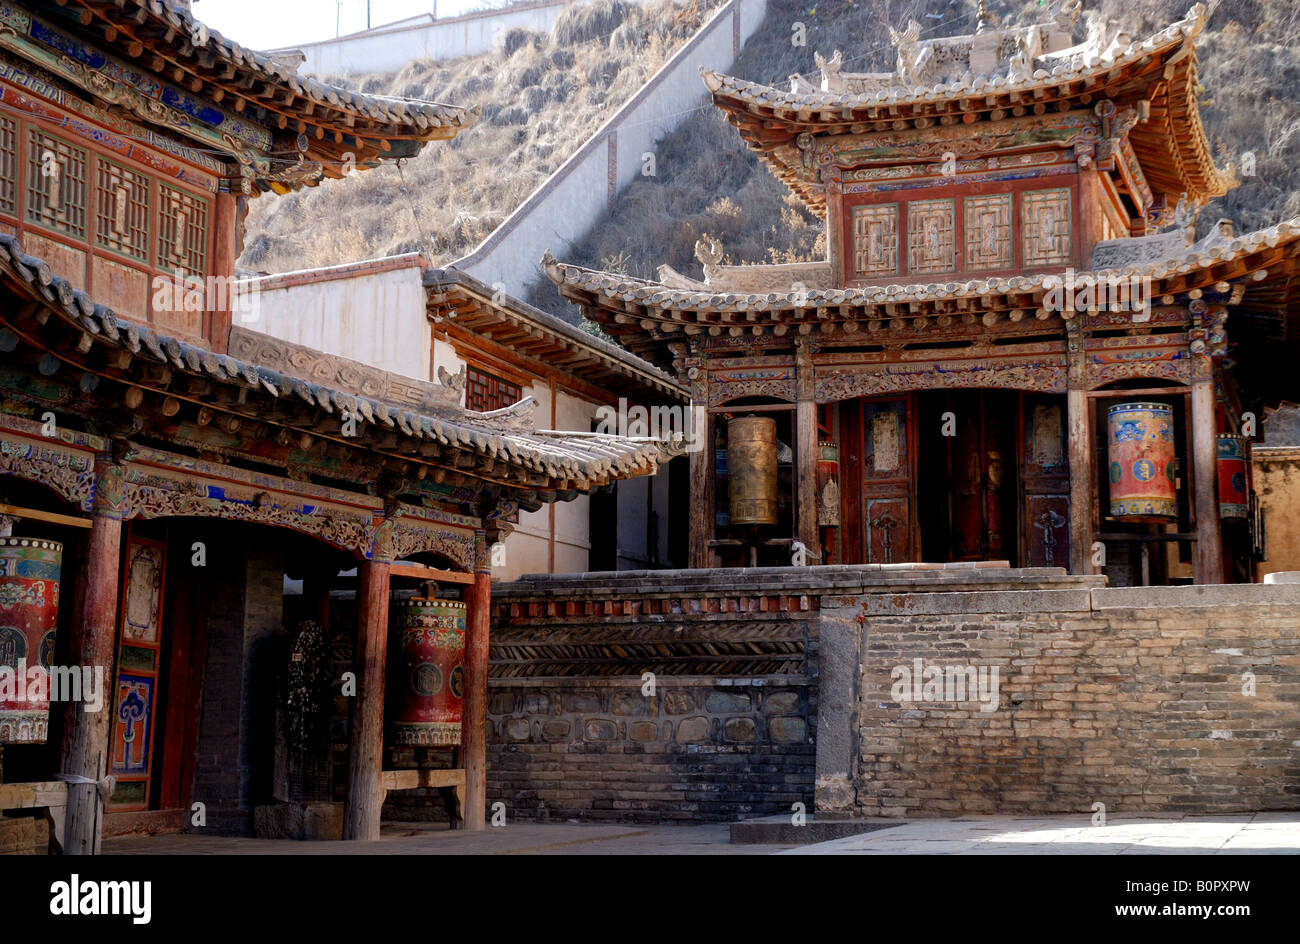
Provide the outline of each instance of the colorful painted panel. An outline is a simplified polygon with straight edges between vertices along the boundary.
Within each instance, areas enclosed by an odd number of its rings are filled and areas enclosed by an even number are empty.
[[[120,777],[135,775],[147,776],[150,764],[150,753],[154,703],[153,699],[156,679],[152,677],[122,673],[118,678],[114,702],[113,774]]]
[[[898,219],[899,211],[897,203],[884,205],[856,206],[852,208],[852,223],[854,270],[856,278],[872,278],[899,274],[899,223]]]
[[[163,566],[161,545],[139,543],[132,546],[128,567],[122,633],[123,639],[157,645],[160,630],[158,625],[161,583]]]
[[[1026,191],[1022,197],[1023,267],[1028,268],[1069,264],[1072,260],[1070,191],[1066,188],[1036,191]]]
[[[954,272],[956,268],[955,247],[955,204],[953,199],[912,201],[908,205],[908,273],[918,274]]]
[[[965,253],[965,266],[970,271],[1010,269],[1013,265],[1012,252],[1012,196],[1008,194],[967,197],[964,203]]]
[[[112,810],[140,810],[148,808],[152,762],[153,730],[156,724],[156,692],[162,660],[161,655],[165,544],[131,534],[128,539],[122,588],[116,687],[114,693],[112,724],[112,772],[118,781],[108,805]]]

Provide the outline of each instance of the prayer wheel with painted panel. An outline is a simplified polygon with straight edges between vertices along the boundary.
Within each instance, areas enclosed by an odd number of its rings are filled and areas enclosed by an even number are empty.
[[[778,522],[778,456],[777,425],[774,418],[763,416],[744,416],[730,420],[727,427],[729,488],[729,516],[731,525],[772,525]]]
[[[0,671],[8,676],[0,702],[0,744],[26,744],[43,743],[47,740],[50,697],[49,670],[53,656],[58,614],[62,545],[52,541],[14,537],[0,537]]]
[[[1110,496],[1109,511],[1111,516],[1132,521],[1161,521],[1177,518],[1177,508],[1175,478],[1177,469],[1173,415],[1173,409],[1168,404],[1135,402],[1118,404],[1108,409],[1108,445]]]
[[[1248,517],[1249,508],[1247,464],[1244,440],[1240,437],[1226,434],[1217,436],[1217,463],[1220,517],[1226,519],[1239,519]]]
[[[464,653],[467,608],[464,602],[445,600],[417,600],[394,602],[395,618],[400,636],[400,653],[393,683],[402,693],[392,730],[391,743],[409,746],[452,746],[461,744],[462,701],[464,692]]]

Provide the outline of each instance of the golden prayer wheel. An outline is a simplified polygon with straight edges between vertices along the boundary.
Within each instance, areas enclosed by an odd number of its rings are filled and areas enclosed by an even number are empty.
[[[778,522],[778,448],[775,418],[760,416],[744,416],[730,420],[727,427],[728,441],[727,457],[729,478],[729,508],[731,525],[772,525]]]

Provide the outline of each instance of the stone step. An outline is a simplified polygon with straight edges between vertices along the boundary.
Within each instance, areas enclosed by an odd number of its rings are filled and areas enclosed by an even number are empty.
[[[771,815],[730,824],[730,841],[734,844],[813,844],[905,825],[903,820],[854,819],[823,816],[819,818],[809,815],[803,825],[794,825],[789,814]]]

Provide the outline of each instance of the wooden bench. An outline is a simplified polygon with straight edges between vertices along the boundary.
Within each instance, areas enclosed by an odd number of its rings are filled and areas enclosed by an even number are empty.
[[[451,829],[462,828],[466,778],[464,769],[410,769],[406,770],[387,770],[382,772],[381,783],[383,794],[381,806],[389,791],[425,788],[437,788],[447,806]]]
[[[67,801],[67,784],[59,781],[43,782],[0,784],[0,811],[7,810],[46,808],[51,831],[60,851],[63,847],[65,816]]]

